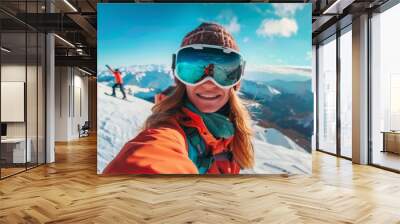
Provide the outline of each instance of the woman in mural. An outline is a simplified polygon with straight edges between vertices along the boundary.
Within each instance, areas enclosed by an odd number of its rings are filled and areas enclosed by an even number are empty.
[[[103,174],[238,174],[241,168],[251,168],[254,164],[254,155],[251,137],[250,119],[247,111],[237,95],[244,69],[244,61],[239,52],[238,46],[230,33],[220,25],[212,23],[203,23],[184,37],[181,47],[173,57],[173,67],[176,85],[172,93],[158,101],[152,110],[152,115],[146,120],[143,130],[134,138],[128,142],[110,164],[104,170]]]

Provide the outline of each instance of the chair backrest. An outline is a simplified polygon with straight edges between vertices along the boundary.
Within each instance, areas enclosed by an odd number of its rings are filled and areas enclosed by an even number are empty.
[[[89,121],[85,121],[84,126],[83,124],[82,129],[89,129],[90,127],[90,125]]]

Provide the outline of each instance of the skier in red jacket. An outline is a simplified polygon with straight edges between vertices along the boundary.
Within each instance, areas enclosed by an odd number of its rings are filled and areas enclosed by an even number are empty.
[[[111,95],[115,97],[116,96],[115,87],[116,89],[119,85],[120,91],[121,91],[123,95],[123,99],[126,99],[126,95],[124,89],[123,81],[122,76],[118,68],[114,70],[109,66],[107,65],[106,67],[111,71],[115,78],[115,83],[112,88],[113,90]]]

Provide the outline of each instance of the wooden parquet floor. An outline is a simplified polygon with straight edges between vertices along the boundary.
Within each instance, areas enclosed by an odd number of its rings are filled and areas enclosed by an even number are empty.
[[[96,141],[94,136],[66,144],[56,144],[56,163],[39,167],[24,173],[0,181],[0,223],[368,223],[375,224],[400,223],[400,175],[368,166],[352,165],[351,162],[318,152],[313,154],[313,176],[293,176],[289,177],[277,176],[206,177],[192,176],[187,177],[177,176],[130,176],[104,177],[96,175]]]

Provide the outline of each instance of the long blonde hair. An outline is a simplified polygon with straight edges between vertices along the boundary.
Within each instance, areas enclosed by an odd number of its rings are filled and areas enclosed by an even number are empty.
[[[254,152],[252,142],[251,143],[252,133],[250,123],[250,116],[240,99],[236,94],[236,90],[232,87],[230,90],[229,104],[230,108],[229,119],[233,122],[235,129],[233,140],[230,144],[230,148],[234,156],[235,161],[239,164],[241,168],[250,168],[254,166]],[[186,95],[186,88],[184,84],[176,80],[177,84],[172,94],[153,106],[152,111],[153,113],[146,120],[143,129],[154,128],[163,123],[167,123],[175,114],[179,112],[183,105],[183,100]]]

